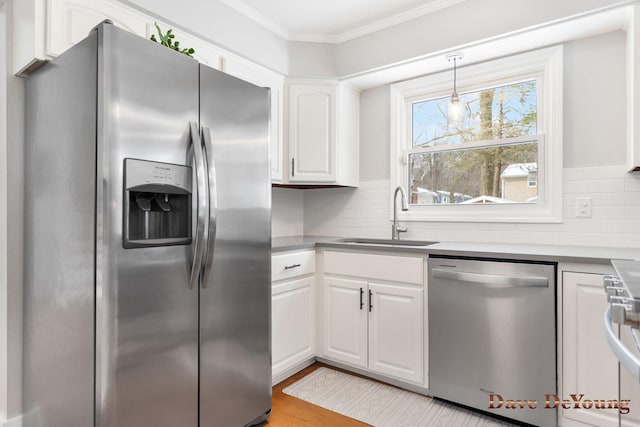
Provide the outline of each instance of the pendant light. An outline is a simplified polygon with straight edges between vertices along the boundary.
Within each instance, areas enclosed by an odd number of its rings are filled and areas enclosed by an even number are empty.
[[[447,118],[449,127],[457,127],[463,124],[464,110],[464,106],[460,99],[456,89],[457,76],[456,74],[457,70],[456,66],[456,62],[462,59],[463,55],[459,52],[455,52],[447,55],[447,61],[453,61],[454,78],[453,83],[453,92],[447,106]]]

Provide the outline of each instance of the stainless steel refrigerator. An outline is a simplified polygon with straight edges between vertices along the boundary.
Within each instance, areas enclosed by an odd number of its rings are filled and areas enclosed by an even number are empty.
[[[73,48],[32,74],[26,82],[24,352],[24,427],[136,427],[243,426],[266,421],[271,407],[270,312],[270,259],[271,207],[268,142],[269,128],[269,91],[207,67],[186,56],[104,23]]]

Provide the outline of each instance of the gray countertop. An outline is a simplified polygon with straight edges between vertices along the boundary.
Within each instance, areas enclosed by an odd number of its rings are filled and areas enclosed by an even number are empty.
[[[295,236],[272,237],[272,251],[274,252],[310,248],[314,248],[319,243],[338,240],[341,237],[329,236],[314,236],[299,235]]]
[[[632,260],[640,260],[640,249],[572,246],[494,243],[454,242],[442,242],[421,248],[411,247],[394,247],[375,245],[355,244],[340,241],[342,237],[328,236],[303,236],[296,236],[276,237],[272,239],[272,248],[273,252],[319,247],[328,247],[344,249],[374,250],[390,252],[405,253],[409,252],[426,254],[476,256],[549,261],[608,263],[611,259]]]

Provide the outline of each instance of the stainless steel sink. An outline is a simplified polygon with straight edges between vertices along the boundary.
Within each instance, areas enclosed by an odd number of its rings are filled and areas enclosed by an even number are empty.
[[[377,239],[360,238],[344,238],[337,241],[344,243],[362,245],[396,246],[403,247],[424,247],[438,243],[439,242],[431,241],[407,240]]]

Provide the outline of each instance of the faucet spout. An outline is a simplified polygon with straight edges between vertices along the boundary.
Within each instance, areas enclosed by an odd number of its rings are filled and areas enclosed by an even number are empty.
[[[406,227],[400,227],[398,223],[397,212],[397,197],[399,192],[401,196],[401,207],[402,211],[408,211],[407,195],[403,187],[399,186],[394,190],[393,203],[393,213],[392,236],[392,240],[399,240],[399,233],[408,231]]]

